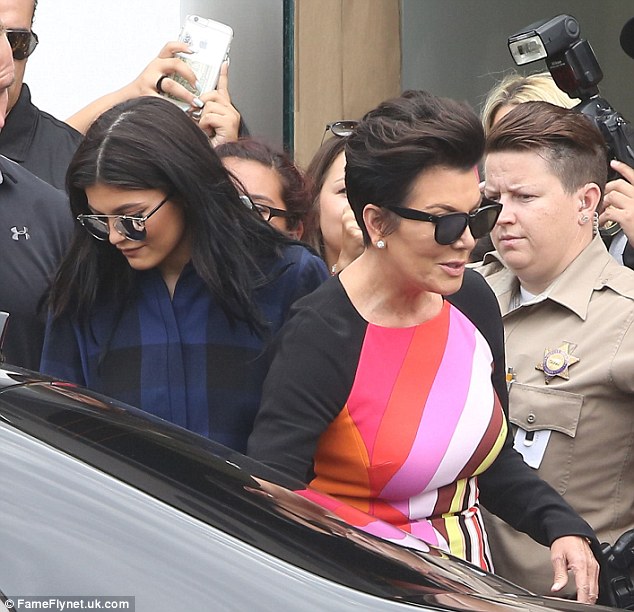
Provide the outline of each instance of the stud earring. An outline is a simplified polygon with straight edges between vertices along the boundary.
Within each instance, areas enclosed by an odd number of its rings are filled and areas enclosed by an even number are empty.
[[[376,242],[376,247],[379,249],[384,249],[386,248],[386,244],[384,240],[381,239]]]
[[[581,222],[584,224],[588,222],[589,218],[588,216],[584,214],[581,218]]]

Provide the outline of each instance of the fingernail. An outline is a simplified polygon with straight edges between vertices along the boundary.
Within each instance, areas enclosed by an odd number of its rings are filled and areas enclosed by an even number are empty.
[[[198,92],[202,92],[202,84],[198,79],[195,83],[195,87]]]
[[[204,103],[199,97],[195,97],[192,101],[192,105],[193,105],[201,109],[204,107]]]

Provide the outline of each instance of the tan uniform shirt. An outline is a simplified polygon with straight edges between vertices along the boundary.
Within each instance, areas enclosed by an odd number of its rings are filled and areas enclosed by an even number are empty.
[[[504,266],[496,253],[486,254],[483,264],[475,267],[487,280],[498,298],[504,322],[507,366],[513,369],[515,379],[510,384],[510,421],[517,432],[515,440],[529,464],[538,465],[538,473],[560,493],[594,529],[600,541],[612,543],[623,532],[634,527],[634,271],[615,263],[598,236],[572,263],[540,298],[519,306],[519,282],[513,273]],[[487,525],[496,573],[539,593],[548,594],[554,578],[548,550],[489,514]]]

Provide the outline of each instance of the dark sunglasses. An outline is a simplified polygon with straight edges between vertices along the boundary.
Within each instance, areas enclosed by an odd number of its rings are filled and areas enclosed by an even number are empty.
[[[502,209],[502,204],[484,198],[479,208],[471,213],[450,213],[442,215],[433,215],[413,209],[394,206],[385,206],[385,208],[393,212],[399,216],[407,219],[435,223],[434,239],[439,245],[449,245],[455,243],[462,235],[468,226],[472,235],[476,239],[484,237],[493,229]]]
[[[13,59],[18,60],[22,60],[28,58],[34,51],[39,41],[37,35],[30,30],[22,29],[6,29],[5,32],[11,48]]]
[[[358,121],[354,120],[340,120],[334,122],[328,123],[325,128],[324,132],[322,136],[321,144],[323,144],[327,132],[330,131],[334,135],[340,138],[350,136],[356,128]]]
[[[77,221],[95,238],[102,241],[108,240],[110,232],[108,219],[114,219],[113,227],[123,237],[132,241],[141,241],[145,239],[146,233],[145,222],[164,205],[169,199],[171,195],[168,195],[153,209],[149,213],[142,217],[129,216],[125,215],[113,215],[81,214],[76,217]]]

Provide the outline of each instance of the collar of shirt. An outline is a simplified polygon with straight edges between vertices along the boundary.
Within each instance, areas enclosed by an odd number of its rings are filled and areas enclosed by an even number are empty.
[[[0,132],[0,146],[3,155],[19,163],[24,162],[26,158],[35,134],[39,118],[36,107],[31,102],[30,92],[27,85],[23,83],[19,98],[7,117],[5,125]]]
[[[14,162],[6,158],[2,155],[0,155],[0,184],[4,183],[6,179],[7,179],[14,184],[18,182],[11,172],[10,167]]]
[[[586,320],[589,303],[594,291],[608,287],[618,293],[634,299],[634,274],[627,274],[627,270],[616,262],[608,252],[601,239],[598,235],[591,242],[541,296],[530,304],[547,300],[556,302],[573,312],[582,320]],[[498,297],[503,316],[519,306],[519,280],[505,265],[499,254],[494,251],[485,255],[480,271],[484,275]]]

